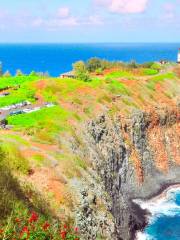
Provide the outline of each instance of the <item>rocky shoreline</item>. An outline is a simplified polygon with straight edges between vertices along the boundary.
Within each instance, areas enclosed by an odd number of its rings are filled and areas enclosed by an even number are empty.
[[[139,239],[137,235],[138,232],[143,232],[143,231],[148,224],[149,223],[149,219],[148,219],[152,214],[148,209],[144,208],[142,208],[142,203],[147,203],[148,205],[148,202],[152,203],[152,202],[156,203],[157,201],[162,199],[166,197],[167,193],[171,190],[180,189],[180,182],[175,182],[177,183],[166,184],[162,185],[162,186],[158,192],[151,195],[150,196],[149,198],[137,199],[132,200],[132,201],[136,206],[137,204],[137,208],[140,208],[140,211],[138,213],[139,217],[143,219],[144,219],[144,225],[142,229],[138,229],[138,231],[132,232],[133,238],[135,240],[139,240]],[[143,217],[142,214],[142,213],[144,213]]]

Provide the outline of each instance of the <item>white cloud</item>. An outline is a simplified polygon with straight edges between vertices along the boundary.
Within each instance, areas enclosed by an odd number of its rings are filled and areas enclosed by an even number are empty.
[[[96,15],[91,15],[93,16],[89,16],[87,23],[87,24],[92,25],[97,25],[95,26],[99,25],[103,25],[104,23],[101,17]]]
[[[78,24],[78,22],[76,18],[74,17],[69,17],[67,18],[63,18],[61,19],[57,18],[45,19],[39,18],[35,19],[32,23],[32,26],[37,27],[42,27],[49,30],[56,30],[64,26],[68,26],[70,27],[77,26]]]
[[[66,18],[70,16],[70,11],[68,7],[62,7],[58,9],[57,13],[57,17],[62,18]]]
[[[108,10],[109,11],[115,13],[121,13],[126,14],[131,13],[141,13],[145,11],[147,7],[149,0],[95,0],[95,4],[97,5],[106,7]]]

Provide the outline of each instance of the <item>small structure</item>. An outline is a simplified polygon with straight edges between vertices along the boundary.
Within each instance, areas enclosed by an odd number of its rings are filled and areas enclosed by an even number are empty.
[[[69,71],[71,72],[64,73],[60,75],[60,78],[75,78],[76,77],[74,72],[73,71]]]
[[[177,63],[180,64],[180,47],[178,51]]]
[[[165,65],[169,62],[166,60],[161,60],[158,62],[162,65]]]

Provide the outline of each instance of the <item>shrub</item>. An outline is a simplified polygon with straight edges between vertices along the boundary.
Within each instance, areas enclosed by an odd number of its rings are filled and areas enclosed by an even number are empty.
[[[87,63],[87,70],[90,72],[94,72],[98,69],[101,69],[101,64],[102,60],[98,58],[94,57],[94,58],[89,59]]]
[[[151,68],[154,63],[155,62],[146,62],[140,65],[140,66],[144,68]]]
[[[90,81],[90,77],[86,68],[86,66],[84,62],[83,61],[79,61],[73,64],[73,68],[76,78],[78,79],[86,82]]]
[[[158,63],[154,63],[151,67],[151,69],[154,69],[159,71],[160,69],[161,71],[161,65]]]
[[[9,224],[1,229],[0,230],[0,239],[13,240],[11,239],[34,240],[78,240],[80,239],[78,231],[78,228],[74,228],[70,226],[67,224],[63,224],[57,221],[56,222],[48,221],[44,219],[35,212],[31,212],[31,213],[25,216],[21,217],[17,216],[16,218],[12,219],[11,224]]]
[[[132,60],[131,62],[127,64],[127,67],[131,69],[138,68],[138,65],[135,60]]]
[[[11,77],[11,73],[8,71],[7,71],[2,75],[5,77]]]
[[[97,75],[101,75],[103,73],[102,68],[97,68],[99,69],[95,69],[97,70],[95,71]]]
[[[155,69],[146,68],[148,69],[144,69],[143,72],[145,75],[154,75],[158,74],[159,71]]]
[[[23,75],[22,71],[18,69],[17,71],[16,69],[16,76],[23,76]]]
[[[33,71],[28,75],[31,76],[38,76],[38,74],[34,71]]]

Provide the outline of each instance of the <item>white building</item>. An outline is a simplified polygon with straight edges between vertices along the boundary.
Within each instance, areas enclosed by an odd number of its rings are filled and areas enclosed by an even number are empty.
[[[177,63],[179,63],[180,65],[180,48],[178,51],[178,56]]]

